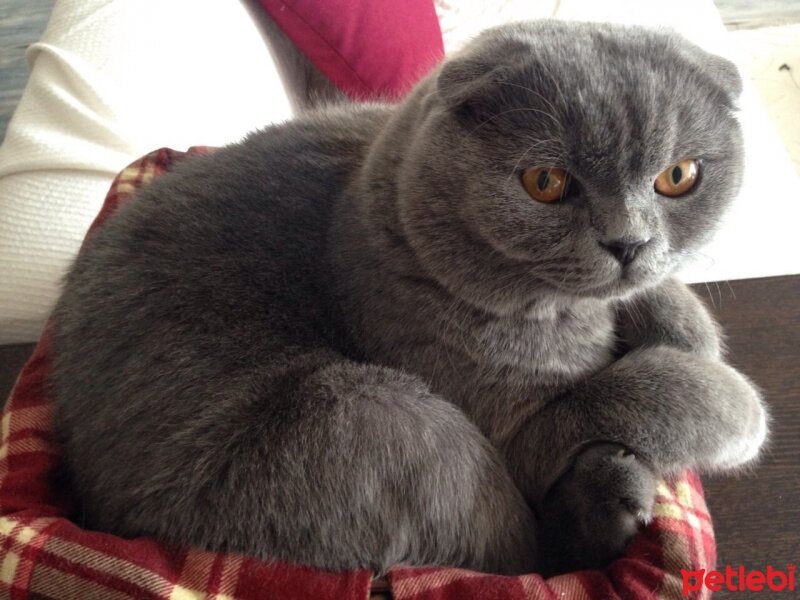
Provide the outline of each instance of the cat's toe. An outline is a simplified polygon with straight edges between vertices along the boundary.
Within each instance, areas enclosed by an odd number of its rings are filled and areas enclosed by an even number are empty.
[[[608,504],[611,513],[626,512],[636,517],[636,522],[647,523],[651,520],[655,496],[655,479],[650,469],[626,448],[613,449],[614,445],[608,444],[613,448],[605,448],[603,444],[592,450],[598,455],[586,461],[584,477],[588,479],[591,489]],[[615,505],[615,501],[620,504],[622,512]]]
[[[577,458],[573,467],[551,491],[545,503],[543,518],[547,522],[542,529],[548,531],[546,543],[553,551],[552,567],[554,571],[602,567],[621,554],[640,526],[651,519],[655,495],[655,479],[650,469],[626,449],[616,444],[604,443],[586,448]]]

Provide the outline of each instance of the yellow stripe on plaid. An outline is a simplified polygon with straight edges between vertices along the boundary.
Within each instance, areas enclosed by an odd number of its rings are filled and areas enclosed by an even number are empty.
[[[241,574],[244,557],[237,555],[225,555],[223,559],[223,563],[220,580],[219,590],[220,594],[219,598],[222,600],[229,598],[235,591],[239,576]]]
[[[0,430],[2,434],[1,441],[4,446],[7,444],[10,437],[11,411],[7,411],[3,414],[2,421],[2,425],[0,426]]]
[[[39,548],[46,542],[47,536],[42,534],[43,530],[51,524],[55,519],[51,518],[42,518],[27,522],[8,517],[1,517],[0,522],[0,538],[4,539],[5,552],[0,568],[0,582],[15,590],[22,585],[27,591],[32,564],[27,551]]]
[[[683,521],[689,524],[695,536],[700,532],[710,530],[710,524],[699,518],[695,513],[697,509],[696,493],[690,484],[683,479],[674,484],[671,489],[666,482],[660,482],[657,486],[657,497],[653,512],[653,517],[672,519]]]
[[[187,555],[182,568],[180,578],[170,598],[176,598],[190,597],[183,595],[176,595],[176,593],[184,594],[192,590],[205,590],[208,588],[212,572],[216,558],[214,554],[193,549],[188,551]]]
[[[690,485],[685,481],[678,481],[675,487],[677,499],[684,506],[694,508],[694,492]]]
[[[241,567],[242,559],[236,556],[226,555],[220,555],[196,549],[192,549],[188,551],[182,570],[180,578],[169,596],[170,600],[181,600],[204,599],[209,597],[219,600],[233,600],[233,594]],[[211,586],[211,577],[215,567],[219,567],[219,584],[213,596],[208,591]]]
[[[216,555],[212,553],[195,550],[190,551],[179,584],[174,584],[160,575],[148,569],[82,545],[54,536],[46,539],[42,545],[44,550],[51,554],[68,561],[113,576],[154,594],[172,600],[235,600],[234,592],[243,559],[237,556]],[[26,523],[10,517],[0,517],[0,538],[10,539],[10,550],[6,552],[0,565],[0,582],[12,586],[20,561],[20,552],[57,519],[43,518]],[[129,598],[130,596],[109,589],[81,578],[76,578],[62,570],[55,570],[47,568],[51,576],[60,578],[76,587],[79,581],[86,585],[86,590],[103,591],[97,598]],[[221,560],[218,593],[208,594],[207,590],[215,560]],[[34,578],[41,583],[45,580],[39,576],[43,565],[37,565]],[[36,592],[47,594],[49,589],[35,587]],[[81,598],[88,598],[91,591],[82,591]]]
[[[591,597],[579,578],[573,575],[568,574],[552,577],[547,580],[547,584],[551,591],[559,598],[574,600],[591,600]],[[539,595],[534,598],[539,598]]]
[[[679,506],[672,504],[659,503],[654,506],[653,513],[653,517],[680,519],[683,517],[683,510]]]
[[[17,521],[5,517],[0,518],[0,536],[6,537],[10,536],[14,528],[18,525]]]
[[[153,160],[149,160],[145,162],[142,174],[142,183],[143,185],[151,182],[156,176],[156,162]]]
[[[52,408],[50,404],[44,404],[35,407],[17,408],[10,412],[5,416],[9,417],[9,427],[15,431],[28,428],[41,431],[48,430],[52,417]],[[3,440],[6,441],[5,422],[4,425],[4,436]]]
[[[118,195],[129,195],[134,193],[140,187],[152,181],[156,176],[156,165],[155,161],[148,157],[146,160],[138,162],[125,168],[118,176],[115,183],[112,188],[111,193],[115,193]]]
[[[674,495],[667,482],[663,480],[659,480],[657,483],[656,490],[657,496],[663,496],[668,499],[674,499]]]
[[[16,553],[10,551],[6,553],[0,566],[0,581],[6,584],[11,585],[13,582],[20,559]]]
[[[35,431],[46,431],[49,427],[52,411],[50,406],[43,405],[36,407],[6,410],[3,416],[0,428],[1,435],[0,440],[0,460],[4,460],[12,453],[17,454],[25,452],[46,452],[53,451],[52,446],[35,434],[15,441],[12,446],[10,441],[11,431],[15,432],[25,429],[31,429]]]
[[[653,509],[653,517],[680,519],[683,517],[683,511],[675,494],[666,481],[661,480],[657,483],[656,490],[656,500]]]
[[[130,166],[123,170],[114,183],[110,192],[119,196],[127,196],[131,195],[140,187],[139,178],[142,177],[142,181],[145,181],[146,166],[141,164],[136,164]]]
[[[671,487],[665,482],[659,483],[657,490],[659,496],[654,511],[655,516],[670,520],[674,523],[681,522],[688,524],[688,534],[683,526],[674,531],[669,520],[664,523],[661,535],[661,544],[664,550],[665,575],[657,595],[658,599],[667,600],[684,597],[682,593],[682,577],[680,570],[689,562],[695,565],[711,567],[705,551],[704,534],[713,535],[710,522],[699,518],[694,511],[706,512],[704,504],[692,486],[685,480],[679,480]],[[697,598],[705,599],[710,598],[710,590],[704,589]]]
[[[40,597],[58,598],[65,600],[132,600],[132,596],[128,593],[112,589],[97,581],[93,581],[80,576],[66,572],[57,568],[40,564],[36,566],[29,588],[25,590]]]
[[[127,182],[120,181],[115,187],[114,192],[119,195],[125,195],[132,194],[139,188],[135,184]]]
[[[116,577],[145,589],[157,595],[176,600],[209,597],[206,591],[197,591],[197,588],[203,589],[208,585],[213,561],[192,565],[196,578],[198,570],[207,569],[201,577],[203,583],[199,586],[188,586],[177,584],[146,568],[78,544],[54,537],[49,540],[46,546],[47,551],[78,564],[92,568],[105,573],[111,573]],[[211,597],[220,600],[231,600],[241,566],[241,558],[233,556],[223,556],[222,574],[219,587],[219,593]],[[191,551],[190,556],[204,556],[214,558],[214,554],[200,551]]]
[[[233,596],[222,594],[218,594],[210,595],[205,592],[187,589],[180,586],[175,586],[168,600],[236,600]]]
[[[76,543],[70,542],[54,536],[47,543],[45,548],[48,552],[79,565],[84,566],[105,573],[113,574],[115,577],[138,586],[160,596],[167,596],[172,587],[173,583],[153,571],[130,562]]]
[[[44,518],[36,519],[30,522],[23,522],[11,517],[0,517],[0,537],[11,538],[11,542],[17,542],[23,544],[28,544],[35,536],[39,534],[48,526],[53,523],[56,519],[52,518]]]
[[[26,549],[33,547],[40,547],[47,539],[42,537],[37,540],[37,536],[41,536],[44,529],[53,522],[54,518],[41,518],[27,523],[8,517],[0,517],[0,539],[3,539],[6,552],[0,565],[0,581],[11,587],[20,584],[15,580],[19,572],[21,578],[26,579],[26,573],[30,566],[30,560],[21,561],[21,556]],[[20,564],[24,564],[22,572],[19,570]]]
[[[55,453],[54,447],[49,443],[39,438],[25,438],[16,441],[12,444],[2,444],[0,447],[0,460],[4,460],[11,454],[33,453],[36,452]]]
[[[33,529],[27,526],[23,526],[14,537],[23,544],[27,544],[31,542],[38,533]]]

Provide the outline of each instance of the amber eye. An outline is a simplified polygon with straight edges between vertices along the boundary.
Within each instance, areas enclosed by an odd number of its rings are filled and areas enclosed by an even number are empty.
[[[553,203],[564,197],[568,191],[570,183],[570,175],[564,170],[559,168],[549,167],[532,167],[525,170],[522,174],[522,182],[526,190],[532,198],[540,202],[547,203]]]
[[[654,185],[655,189],[659,194],[670,197],[677,197],[685,194],[695,187],[699,179],[699,162],[694,159],[685,159],[672,165],[662,172],[656,179]]]

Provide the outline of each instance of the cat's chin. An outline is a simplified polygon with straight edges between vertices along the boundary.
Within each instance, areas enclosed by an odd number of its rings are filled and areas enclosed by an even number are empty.
[[[546,284],[555,295],[587,299],[607,300],[623,298],[659,284],[674,270],[676,263],[672,257],[663,257],[662,259],[632,264],[624,268],[615,261],[597,262],[578,270],[578,274],[590,272],[591,276],[558,278],[549,276],[544,272],[537,273],[539,281]]]
[[[624,299],[646,289],[656,286],[665,279],[668,274],[645,272],[630,273],[624,271],[604,281],[581,286],[571,289],[561,283],[555,291],[568,294],[583,299],[592,299],[603,300]]]

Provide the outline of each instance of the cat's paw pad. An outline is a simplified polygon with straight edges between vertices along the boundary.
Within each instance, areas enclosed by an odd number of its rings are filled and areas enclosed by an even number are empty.
[[[619,444],[603,443],[587,447],[578,455],[572,468],[549,493],[545,503],[543,528],[550,532],[546,543],[555,551],[553,569],[558,571],[602,567],[621,554],[640,526],[651,519],[655,496],[656,480],[649,468]]]

